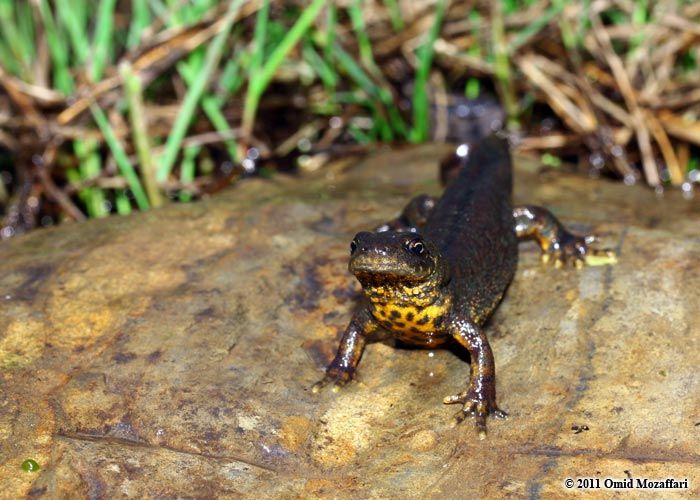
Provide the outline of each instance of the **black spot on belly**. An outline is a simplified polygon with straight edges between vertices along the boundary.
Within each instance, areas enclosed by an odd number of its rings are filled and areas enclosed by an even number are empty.
[[[412,312],[408,312],[406,316],[406,319],[409,321],[413,321],[414,317],[414,313]]]
[[[433,321],[433,325],[437,328],[439,328],[443,326],[444,320],[444,316],[439,316]]]
[[[430,321],[430,316],[428,315],[423,316],[425,317],[420,318],[417,322],[417,324],[421,325],[425,325],[426,324]]]
[[[393,319],[397,319],[401,318],[401,313],[397,310],[392,310],[390,313],[390,317]]]
[[[405,323],[403,322],[398,321],[394,323],[395,326],[401,328],[405,327]]]
[[[390,328],[394,325],[389,321],[382,321],[381,323],[384,327],[389,328]]]
[[[413,326],[411,328],[410,326],[410,331],[414,333],[421,333],[421,332],[417,327]]]

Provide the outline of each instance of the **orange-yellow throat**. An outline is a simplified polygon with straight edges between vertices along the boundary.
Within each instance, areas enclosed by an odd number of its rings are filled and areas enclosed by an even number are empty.
[[[373,316],[383,326],[391,331],[400,332],[423,333],[428,334],[443,328],[446,317],[450,307],[449,299],[439,299],[431,304],[423,306],[408,305],[389,302],[390,303],[372,301],[371,307]]]

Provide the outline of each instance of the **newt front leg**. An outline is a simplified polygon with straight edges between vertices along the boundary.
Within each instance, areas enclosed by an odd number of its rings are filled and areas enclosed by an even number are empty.
[[[363,306],[354,316],[343,335],[335,358],[326,369],[326,376],[312,387],[312,392],[317,393],[325,386],[332,383],[334,392],[351,380],[352,380],[366,344],[367,336],[377,330],[378,325],[366,306]]]
[[[495,382],[495,367],[493,354],[485,334],[481,328],[465,317],[457,317],[450,322],[448,329],[454,339],[469,351],[471,357],[470,370],[470,378],[467,390],[455,395],[447,397],[442,401],[446,404],[460,403],[464,405],[463,409],[456,415],[458,423],[469,417],[473,417],[481,439],[486,436],[486,417],[490,415],[501,419],[506,418],[507,414],[498,408],[496,401]]]

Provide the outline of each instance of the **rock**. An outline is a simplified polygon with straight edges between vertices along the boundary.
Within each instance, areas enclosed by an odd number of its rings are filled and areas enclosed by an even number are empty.
[[[380,343],[368,346],[355,382],[340,393],[308,391],[332,356],[360,290],[346,269],[349,242],[354,233],[393,217],[413,193],[439,193],[436,164],[446,147],[429,146],[383,151],[351,168],[345,165],[302,179],[249,180],[215,199],[191,205],[172,206],[143,214],[59,227],[16,238],[0,245],[0,375],[0,479],[5,497],[93,497],[254,496],[446,497],[519,495],[562,496],[565,478],[688,478],[690,489],[675,492],[687,496],[700,485],[698,442],[700,430],[700,319],[700,210],[698,202],[676,199],[675,193],[660,199],[646,189],[561,173],[541,175],[522,161],[516,179],[516,201],[546,204],[571,226],[598,234],[621,252],[618,265],[560,270],[541,265],[534,244],[522,244],[518,273],[488,329],[496,359],[499,405],[510,413],[508,421],[490,421],[488,439],[479,441],[471,423],[451,426],[455,407],[442,405],[442,398],[464,387],[469,368],[460,349],[429,351],[400,349]],[[39,463],[40,470],[26,473],[20,465],[29,458]]]

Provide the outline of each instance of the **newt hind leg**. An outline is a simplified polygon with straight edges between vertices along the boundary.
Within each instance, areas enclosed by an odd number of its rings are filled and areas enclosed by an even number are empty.
[[[548,210],[542,207],[533,205],[526,205],[514,207],[513,214],[515,221],[515,231],[518,239],[534,239],[539,245],[542,252],[542,259],[545,263],[554,258],[555,267],[561,267],[567,264],[572,264],[579,268],[583,267],[585,263],[591,264],[595,262],[603,264],[614,263],[616,259],[615,252],[607,249],[593,249],[589,245],[596,239],[592,236],[580,236],[569,232],[557,218]]]
[[[390,221],[375,228],[375,232],[382,232],[392,230],[397,231],[418,232],[425,224],[436,203],[436,198],[424,194],[412,198],[398,217]]]

